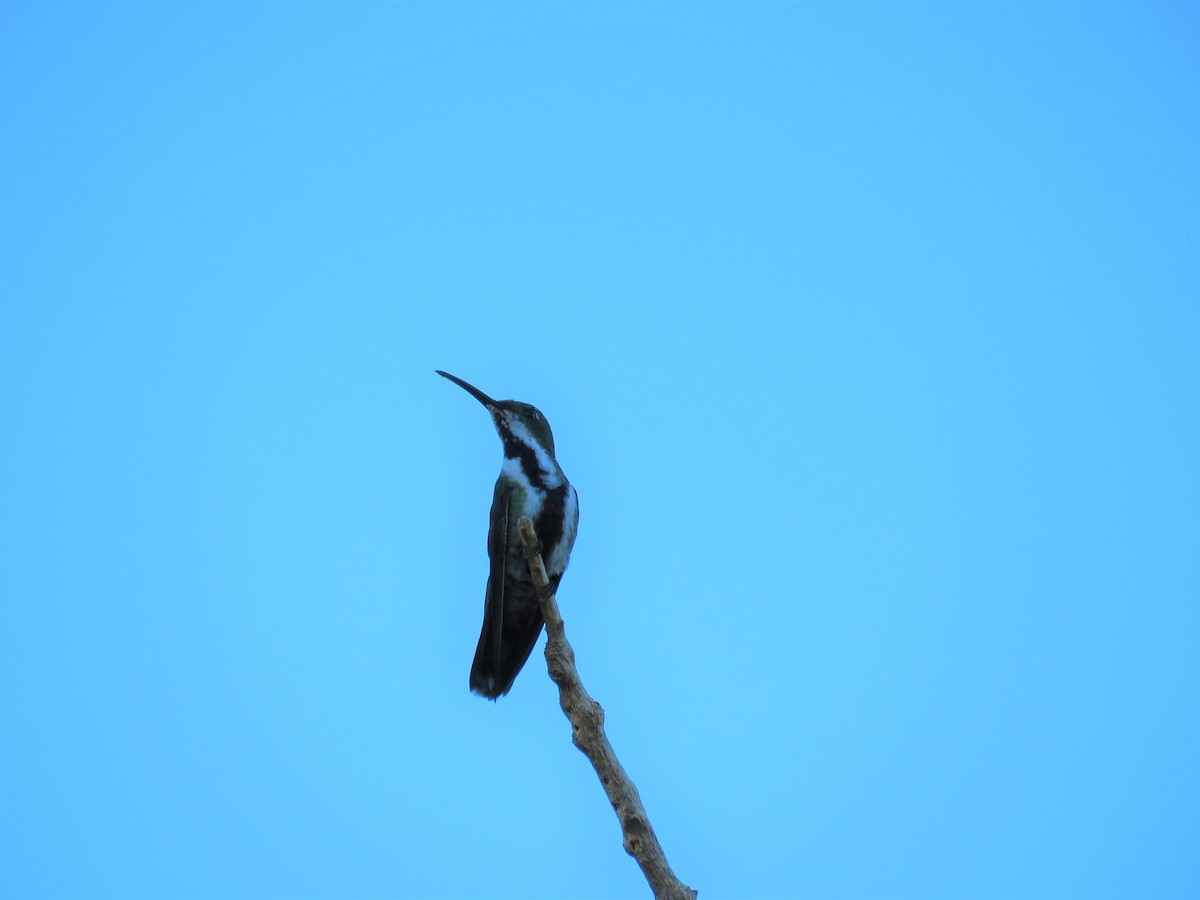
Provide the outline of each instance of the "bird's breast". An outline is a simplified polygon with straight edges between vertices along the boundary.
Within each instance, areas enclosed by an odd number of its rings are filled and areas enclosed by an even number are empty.
[[[547,571],[560,575],[565,571],[577,532],[578,524],[578,501],[575,489],[568,482],[563,492],[560,524],[556,523],[558,537],[552,546],[545,546]]]

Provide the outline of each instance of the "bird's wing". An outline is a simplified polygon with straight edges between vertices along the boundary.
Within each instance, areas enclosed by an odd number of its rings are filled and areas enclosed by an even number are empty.
[[[498,681],[503,631],[505,571],[508,541],[510,498],[510,489],[502,479],[496,485],[492,507],[488,541],[490,568],[486,613],[491,625],[493,675]]]

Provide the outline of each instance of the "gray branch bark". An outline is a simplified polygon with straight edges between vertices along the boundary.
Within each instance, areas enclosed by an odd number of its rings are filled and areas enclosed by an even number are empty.
[[[518,527],[528,557],[531,576],[537,590],[548,636],[545,652],[549,673],[559,690],[560,705],[571,724],[573,742],[588,758],[601,781],[621,825],[625,850],[637,861],[657,900],[694,900],[698,894],[675,876],[657,839],[636,788],[621,765],[604,732],[604,710],[584,689],[576,669],[573,650],[566,638],[564,625],[541,558],[536,533],[529,518],[521,518]]]

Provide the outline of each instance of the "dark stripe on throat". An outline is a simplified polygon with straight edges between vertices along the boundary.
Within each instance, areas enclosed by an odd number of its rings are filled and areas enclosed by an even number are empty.
[[[545,474],[538,462],[536,453],[533,447],[515,438],[506,427],[500,425],[499,430],[503,443],[505,457],[518,460],[525,475],[531,486],[542,491],[547,490]]]

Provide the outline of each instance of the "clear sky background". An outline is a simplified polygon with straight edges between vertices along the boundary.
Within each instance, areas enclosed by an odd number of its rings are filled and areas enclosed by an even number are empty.
[[[467,693],[486,580],[485,531],[501,447],[482,408],[434,368],[544,410],[581,503],[580,536],[559,596],[583,675],[678,874],[707,898],[1195,898],[1200,892],[1200,16],[1195,3],[744,4],[6,4],[0,7],[0,729],[0,895],[16,898],[639,898],[649,895],[591,768],[573,747],[539,648],[507,697],[494,705]]]

